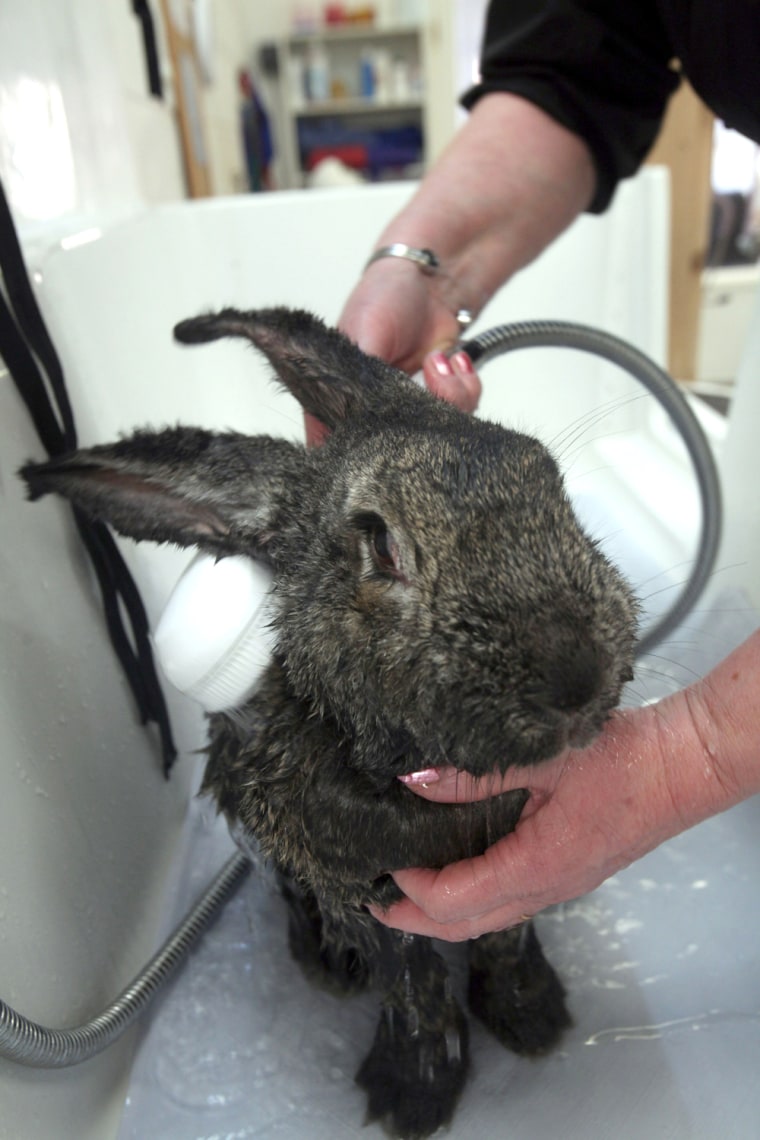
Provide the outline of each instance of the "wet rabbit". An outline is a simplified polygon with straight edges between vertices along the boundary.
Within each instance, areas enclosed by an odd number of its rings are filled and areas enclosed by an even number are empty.
[[[309,450],[285,440],[179,427],[147,432],[22,470],[32,499],[54,490],[129,537],[267,559],[274,570],[277,644],[272,663],[253,697],[241,709],[212,715],[204,789],[276,866],[289,907],[290,947],[308,973],[345,992],[372,983],[383,995],[375,1039],[356,1076],[368,1096],[368,1115],[400,1137],[426,1137],[450,1119],[468,1069],[467,1025],[443,961],[428,939],[401,936],[373,920],[366,904],[388,904],[399,894],[388,872],[406,866],[438,867],[480,852],[515,826],[526,798],[520,791],[470,805],[438,805],[415,796],[396,777],[431,765],[450,764],[479,776],[499,766],[533,763],[595,737],[631,675],[636,609],[628,587],[575,520],[555,461],[535,439],[462,414],[305,312],[273,309],[246,313],[230,310],[181,322],[174,333],[185,344],[237,335],[254,342],[304,408],[332,429],[323,447]],[[538,1054],[553,1046],[568,1021],[562,986],[543,954],[531,924],[484,937],[470,944],[469,1006],[504,1044],[520,1053]]]

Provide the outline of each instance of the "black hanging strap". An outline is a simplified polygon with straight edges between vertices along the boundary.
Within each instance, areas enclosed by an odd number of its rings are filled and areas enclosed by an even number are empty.
[[[54,456],[68,450],[65,434],[49,399],[48,392],[37,363],[15,321],[2,293],[0,291],[0,351],[7,367],[34,423],[42,443],[49,455]]]
[[[77,448],[76,429],[61,364],[34,296],[2,183],[0,181],[0,271],[3,287],[0,291],[0,353],[32,419],[43,447],[51,457]],[[109,636],[133,694],[143,723],[156,722],[161,739],[164,773],[167,777],[176,755],[167,709],[155,667],[144,605],[135,584],[110,531],[101,523],[93,521],[74,509],[75,522],[99,583]],[[128,618],[129,630],[125,627],[124,614]]]
[[[133,0],[132,5],[133,11],[141,23],[142,28],[149,92],[159,99],[163,97],[160,67],[153,17],[148,0]]]

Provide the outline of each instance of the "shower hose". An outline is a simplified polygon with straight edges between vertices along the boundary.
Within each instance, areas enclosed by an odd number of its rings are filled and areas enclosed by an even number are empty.
[[[626,342],[603,331],[569,322],[543,321],[501,325],[458,345],[480,366],[502,353],[529,347],[555,347],[576,349],[600,356],[627,371],[655,396],[679,431],[694,468],[702,506],[702,526],[692,570],[671,607],[638,641],[637,657],[648,652],[676,628],[696,602],[712,570],[720,538],[722,512],[719,484],[714,459],[699,422],[678,387],[658,365]],[[71,1066],[91,1058],[116,1040],[144,1009],[175,972],[188,951],[220,911],[252,868],[248,857],[242,853],[232,856],[166,942],[126,989],[105,1010],[77,1028],[49,1029],[20,1015],[0,1000],[0,1057],[33,1067],[50,1068]]]

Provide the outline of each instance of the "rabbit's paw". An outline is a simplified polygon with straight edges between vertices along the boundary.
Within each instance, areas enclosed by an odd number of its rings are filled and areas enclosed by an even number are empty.
[[[565,1002],[565,991],[553,968],[545,958],[532,924],[528,923],[518,929],[487,935],[471,944],[471,952],[468,999],[471,1010],[508,1049],[523,1055],[541,1055],[554,1047],[571,1021]]]
[[[333,945],[324,932],[323,921],[316,898],[311,893],[295,890],[292,886],[283,884],[281,889],[288,905],[288,937],[291,954],[311,982],[336,995],[349,995],[363,991],[369,983],[369,969],[360,952],[350,947]]]
[[[378,1120],[389,1135],[407,1140],[423,1140],[450,1122],[458,1099],[466,1080],[469,1064],[469,1041],[467,1020],[456,1002],[448,1000],[435,1027],[426,1028],[420,1024],[418,1012],[415,1008],[384,1005],[373,1045],[355,1078],[368,1096],[366,1124]]]

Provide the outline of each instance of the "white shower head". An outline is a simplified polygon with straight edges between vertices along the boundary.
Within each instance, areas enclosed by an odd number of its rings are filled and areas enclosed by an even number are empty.
[[[200,554],[190,563],[175,587],[159,622],[153,638],[156,655],[165,676],[177,689],[199,702],[207,712],[218,711],[238,706],[251,695],[262,672],[268,663],[275,639],[272,629],[271,572],[266,565],[244,556],[230,556],[219,559],[207,554]]]

